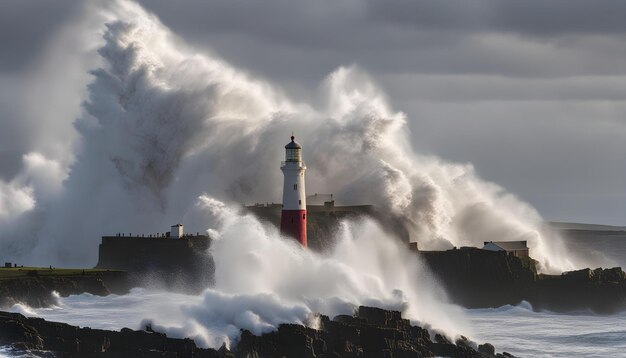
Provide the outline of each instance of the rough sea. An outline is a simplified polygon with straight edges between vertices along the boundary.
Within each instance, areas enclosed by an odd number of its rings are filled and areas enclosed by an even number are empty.
[[[565,314],[546,311],[535,312],[527,302],[516,306],[504,306],[499,308],[463,310],[471,331],[466,334],[472,340],[478,343],[488,342],[494,345],[497,352],[508,352],[518,357],[626,357],[626,312],[612,315],[599,315],[583,311]],[[102,297],[85,294],[58,299],[58,304],[55,308],[37,309],[16,305],[11,310],[30,316],[37,316],[49,320],[94,328],[118,330],[124,327],[141,330],[146,318],[167,327],[168,335],[176,337],[176,328],[186,320],[188,313],[185,308],[202,303],[202,297],[140,289],[133,289],[128,295]],[[576,237],[568,239],[570,245],[575,245],[579,253],[593,246],[597,254],[609,253],[608,257],[622,264],[624,257],[615,254],[626,247],[626,235],[602,235],[601,239]],[[0,357],[40,357],[33,353],[12,351],[5,347],[0,347]]]
[[[586,312],[581,312],[574,314],[561,314],[549,312],[533,312],[529,304],[523,303],[517,306],[505,306],[494,309],[487,309],[467,310],[474,333],[472,339],[481,342],[489,342],[495,346],[498,352],[505,351],[520,357],[626,357],[626,313],[607,316],[601,316]]]
[[[597,315],[587,312],[579,312],[575,314],[560,314],[548,312],[533,312],[529,304],[523,303],[517,306],[505,306],[494,309],[484,309],[464,310],[472,328],[471,339],[479,343],[489,342],[495,346],[497,352],[505,351],[520,357],[626,357],[626,313],[606,316]],[[59,307],[35,310],[20,306],[14,306],[12,310],[30,316],[37,316],[50,320],[94,328],[119,330],[124,327],[139,329],[144,318],[150,318],[162,323],[173,323],[185,318],[180,309],[196,300],[193,296],[134,289],[129,295],[102,297],[85,294],[61,299]],[[12,352],[0,349],[0,357],[35,357],[36,355],[23,352]]]

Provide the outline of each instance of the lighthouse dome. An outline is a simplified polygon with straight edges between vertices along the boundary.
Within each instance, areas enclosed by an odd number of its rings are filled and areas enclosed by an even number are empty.
[[[295,142],[295,137],[293,136],[291,136],[291,142],[290,142],[284,147],[287,149],[301,149],[302,147],[299,143]]]
[[[291,142],[289,143],[285,146],[286,152],[286,162],[302,162],[301,155],[302,147],[299,143],[295,142],[295,138],[292,134],[291,138]]]

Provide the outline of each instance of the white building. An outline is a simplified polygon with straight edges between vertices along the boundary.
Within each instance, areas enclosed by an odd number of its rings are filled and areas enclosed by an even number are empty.
[[[178,224],[171,226],[170,234],[170,238],[175,239],[179,239],[183,237],[183,225],[179,223],[180,224]]]
[[[483,250],[494,251],[503,251],[514,256],[521,257],[529,257],[529,249],[527,245],[527,241],[507,241],[495,242],[491,241],[489,242],[484,242]]]

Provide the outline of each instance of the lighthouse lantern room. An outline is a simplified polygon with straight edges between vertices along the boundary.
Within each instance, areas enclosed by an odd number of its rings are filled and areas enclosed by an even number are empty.
[[[291,142],[285,146],[286,152],[285,161],[281,163],[281,169],[284,175],[283,200],[282,204],[281,225],[281,232],[285,235],[293,237],[305,247],[307,247],[306,218],[306,206],[305,179],[304,175],[306,168],[305,164],[302,160],[302,146],[295,141],[295,137],[291,135]]]

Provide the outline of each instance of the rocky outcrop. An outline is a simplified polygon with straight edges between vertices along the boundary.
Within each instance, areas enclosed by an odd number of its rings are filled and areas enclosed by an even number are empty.
[[[568,311],[584,309],[589,309],[596,313],[609,314],[626,310],[626,275],[620,267],[608,269],[597,268],[593,270],[588,268],[576,271],[566,272],[561,275],[539,275],[537,280],[528,294],[528,301],[537,309],[546,309],[556,311]]]
[[[476,308],[497,307],[508,304],[514,305],[526,300],[536,309],[545,309],[560,312],[589,309],[597,313],[612,313],[626,309],[626,275],[621,268],[585,270],[566,272],[560,275],[549,275],[537,274],[535,261],[529,258],[512,256],[502,252],[494,252],[473,248],[463,248],[449,251],[420,251],[419,254],[447,291],[452,301],[468,308]]]
[[[62,323],[49,322],[39,318],[27,318],[20,314],[0,312],[0,345],[10,345],[14,348],[22,351],[31,350],[51,351],[65,357],[233,357],[229,354],[224,354],[212,349],[199,349],[191,339],[178,339],[168,338],[165,334],[146,331],[134,331],[124,327],[120,332],[77,327]]]
[[[453,250],[441,251],[418,251],[421,257],[439,280],[446,290],[450,298],[455,302],[469,308],[497,307],[508,304],[516,304],[523,300],[527,290],[536,280],[537,274],[534,262],[528,258],[521,258],[510,256],[503,252],[488,251],[475,248],[462,248]]]
[[[281,325],[277,331],[257,336],[243,330],[240,342],[235,349],[236,357],[382,357],[490,357],[496,356],[493,349],[480,351],[473,348],[473,344],[463,337],[454,344],[438,333],[432,341],[429,332],[425,329],[411,325],[409,321],[401,317],[400,312],[362,306],[354,316],[341,315],[332,320],[325,316],[320,316],[320,326],[318,330],[297,325]]]
[[[292,324],[280,325],[277,331],[257,336],[244,330],[236,347],[231,352],[223,347],[219,350],[198,348],[192,340],[168,338],[163,334],[149,331],[135,331],[125,328],[118,332],[76,327],[61,323],[50,322],[37,318],[27,318],[20,314],[0,312],[0,345],[12,345],[15,349],[51,351],[66,357],[233,357],[250,358],[283,357],[289,358],[326,357],[400,358],[409,357],[509,357],[508,353],[496,354],[493,345],[485,344],[475,349],[474,344],[463,337],[454,343],[437,333],[432,340],[430,333],[425,329],[412,325],[397,312],[361,306],[354,316],[341,315],[332,320],[325,316],[320,316],[319,330]]]
[[[126,293],[129,288],[127,281],[126,273],[122,272],[110,272],[72,276],[37,275],[35,270],[32,275],[13,278],[0,279],[0,307],[9,307],[17,303],[22,303],[35,308],[44,307],[48,307],[56,303],[53,291],[58,292],[60,296],[65,297],[75,294],[89,293],[95,295],[104,296],[114,293],[119,294]]]

